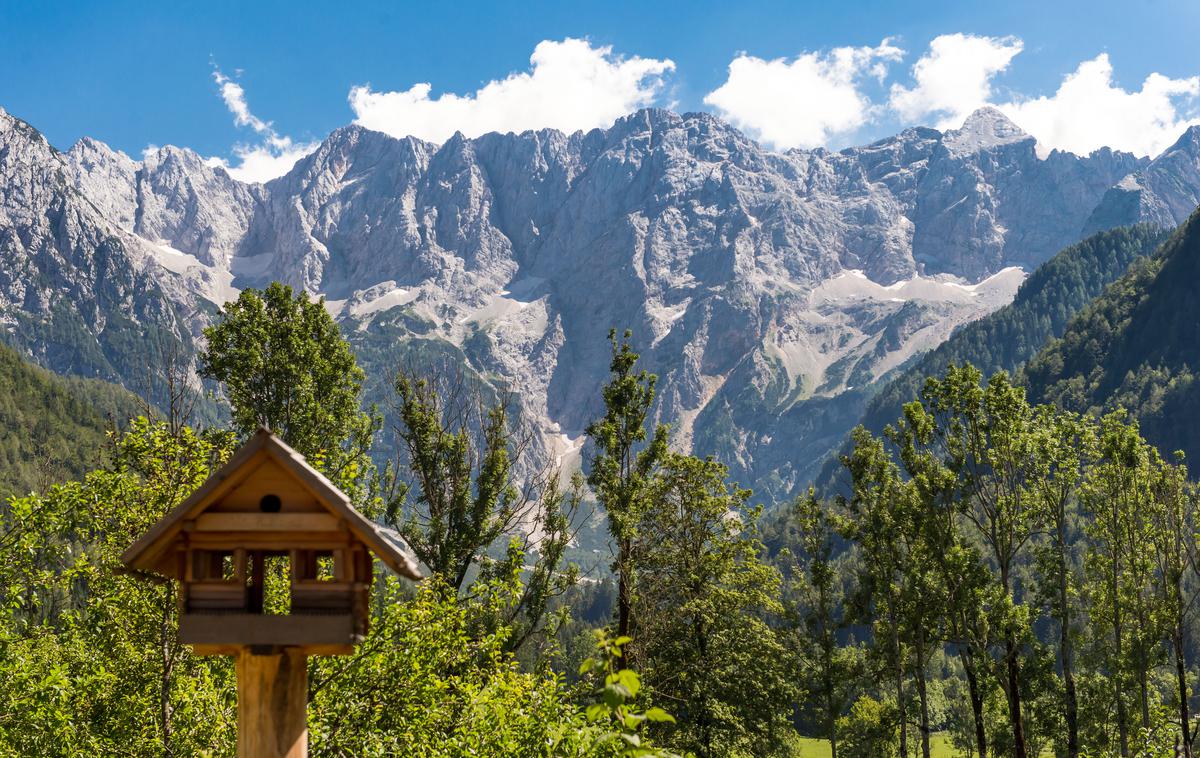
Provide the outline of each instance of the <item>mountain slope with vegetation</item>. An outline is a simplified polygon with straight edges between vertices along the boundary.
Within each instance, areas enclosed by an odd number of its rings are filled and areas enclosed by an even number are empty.
[[[1015,372],[1051,339],[1062,334],[1074,316],[1135,262],[1148,256],[1167,238],[1169,233],[1147,224],[1098,233],[1061,251],[1033,272],[1021,286],[1012,303],[960,329],[941,345],[925,354],[894,378],[868,403],[860,423],[873,432],[878,432],[901,416],[903,405],[917,397],[926,377],[939,375],[950,365],[972,364],[988,375],[1001,370]],[[821,482],[827,482],[842,470],[836,459],[830,459],[822,469]]]
[[[1150,258],[1141,261],[1078,314],[1061,337],[1049,343],[1027,366],[1022,375],[1031,399],[1053,403],[1068,410],[1087,411],[1121,406],[1129,410],[1139,419],[1143,435],[1162,451],[1184,450],[1190,460],[1200,456],[1200,442],[1195,434],[1194,420],[1200,409],[1200,388],[1194,380],[1200,367],[1200,306],[1195,297],[1196,282],[1200,280],[1200,214],[1199,210]]]
[[[53,482],[79,477],[96,466],[106,446],[106,431],[140,411],[136,397],[117,386],[100,381],[61,377],[25,361],[12,348],[0,343],[0,450],[0,498],[44,487]]]

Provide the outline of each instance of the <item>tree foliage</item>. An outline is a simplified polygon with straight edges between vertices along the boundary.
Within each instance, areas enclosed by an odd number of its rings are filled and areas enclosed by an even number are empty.
[[[1075,315],[1134,264],[1150,255],[1167,237],[1166,233],[1147,224],[1101,232],[1063,250],[1035,270],[1022,284],[1011,303],[955,332],[949,339],[923,356],[887,384],[870,402],[863,418],[864,426],[877,433],[902,414],[902,406],[919,395],[926,378],[940,375],[951,365],[971,364],[987,375],[1000,371],[1016,372],[1049,341],[1062,335]]]
[[[781,614],[779,572],[760,558],[763,550],[755,532],[760,510],[746,505],[751,493],[726,483],[726,468],[715,461],[668,453],[647,492],[648,505],[638,528],[634,606],[640,637],[634,644],[645,678],[657,700],[671,703],[678,722],[670,731],[668,744],[701,757],[737,754],[770,755],[779,750],[789,729],[790,706],[798,697],[789,654],[778,628],[767,621]]]
[[[588,426],[586,432],[596,448],[587,481],[605,511],[616,551],[613,569],[618,581],[617,634],[627,637],[633,628],[632,599],[636,567],[633,552],[639,522],[647,507],[646,493],[651,479],[667,451],[667,427],[658,424],[648,437],[646,426],[647,415],[654,400],[657,377],[643,370],[634,372],[639,355],[632,349],[630,331],[618,342],[615,330],[609,335],[612,351],[610,380],[602,390],[605,415]]]
[[[860,427],[846,461],[853,484],[844,531],[865,568],[858,577],[860,606],[873,625],[873,647],[891,669],[893,681],[875,691],[896,705],[899,755],[907,755],[908,683],[918,694],[920,736],[929,733],[925,715],[928,666],[944,650],[957,652],[974,724],[975,740],[959,742],[981,755],[1037,755],[1048,744],[1064,755],[1158,755],[1174,748],[1189,756],[1193,738],[1190,642],[1200,565],[1196,563],[1195,492],[1182,465],[1163,459],[1121,409],[1097,418],[1030,403],[1003,372],[985,381],[975,368],[950,366],[943,376],[929,379],[920,397],[880,439]],[[921,644],[933,636],[934,649],[922,656]],[[958,677],[953,670],[941,673],[944,682]]]
[[[213,330],[205,367],[237,401],[233,430],[196,432],[171,411],[164,420],[137,419],[111,439],[105,461],[79,479],[5,502],[0,516],[0,703],[0,754],[223,754],[232,750],[233,668],[225,658],[196,658],[177,638],[174,587],[127,574],[117,562],[123,547],[200,484],[260,420],[280,426],[369,513],[396,526],[434,574],[422,587],[383,577],[373,587],[371,632],[351,657],[315,659],[310,667],[310,744],[314,755],[719,756],[795,755],[798,729],[827,739],[835,756],[934,756],[939,735],[977,756],[1193,755],[1196,612],[1200,582],[1197,494],[1180,457],[1163,456],[1144,436],[1135,415],[1032,403],[1008,374],[948,364],[879,433],[857,428],[842,460],[851,486],[841,499],[800,498],[761,536],[762,512],[720,462],[668,450],[666,426],[649,426],[656,378],[640,369],[629,337],[611,335],[612,375],[603,392],[604,415],[586,429],[595,449],[587,481],[606,511],[614,574],[580,578],[565,558],[577,547],[572,512],[586,494],[582,475],[563,488],[559,470],[530,466],[527,436],[514,426],[508,397],[472,392],[453,399],[435,377],[406,373],[395,380],[397,461],[377,477],[368,459],[377,420],[359,408],[362,375],[320,304],[278,286],[237,301]],[[1144,266],[1166,270],[1179,253],[1167,252]]]
[[[1200,357],[1193,348],[1200,339],[1196,301],[1192,294],[1193,284],[1200,275],[1200,212],[1194,213],[1151,257],[1142,259],[1076,316],[1059,339],[1051,340],[1026,366],[1022,376],[1032,398],[1078,412],[1101,412],[1123,406],[1139,420],[1140,433],[1164,452],[1182,450],[1190,458],[1200,457],[1200,444],[1193,428],[1200,409],[1200,386],[1193,380],[1200,367]]]
[[[300,453],[335,473],[348,465],[361,464],[374,430],[374,420],[359,407],[364,374],[321,299],[313,302],[304,291],[293,294],[291,288],[275,281],[264,290],[245,289],[235,301],[227,304],[218,323],[204,330],[208,345],[200,356],[201,374],[221,382],[232,411],[233,428],[244,438],[261,426],[269,428]]]
[[[116,440],[112,465],[90,473],[83,481],[59,485],[42,494],[10,500],[0,514],[0,693],[0,755],[179,755],[232,754],[236,729],[236,690],[232,663],[225,657],[195,657],[178,640],[174,586],[126,573],[117,561],[133,535],[140,534],[202,482],[232,451],[232,434],[199,435],[186,427],[174,435],[165,423],[141,419]],[[370,635],[349,658],[313,658],[310,673],[310,747],[312,755],[425,755],[586,756],[659,755],[655,752],[623,752],[613,739],[613,726],[589,718],[560,678],[545,670],[523,671],[509,650],[509,639],[520,627],[492,622],[524,592],[519,572],[478,582],[467,599],[446,592],[437,577],[416,591],[392,576],[376,584]],[[662,710],[637,711],[647,718],[667,719]],[[640,747],[653,751],[652,741],[643,740]]]
[[[181,755],[232,751],[230,738],[236,718],[232,666],[222,659],[194,658],[178,640],[174,587],[123,574],[118,559],[132,536],[143,532],[200,483],[229,452],[225,437],[202,437],[187,430],[176,438],[164,426],[141,419],[116,442],[112,464],[89,474],[84,480],[58,485],[41,494],[10,500],[0,513],[0,591],[3,595],[0,654],[0,695],[7,706],[0,710],[0,753],[13,755],[146,754]]]

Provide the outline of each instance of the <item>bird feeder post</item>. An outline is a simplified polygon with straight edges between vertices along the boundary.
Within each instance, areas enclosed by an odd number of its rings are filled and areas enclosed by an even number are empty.
[[[238,689],[238,756],[279,756],[287,758],[305,758],[307,754],[307,652],[302,648],[291,647],[260,649],[245,647],[236,656],[236,669]]]
[[[400,537],[367,520],[353,508],[347,497],[292,449],[268,431],[262,428],[213,476],[124,553],[121,562],[137,572],[152,573],[181,581],[179,638],[199,655],[227,655],[235,657],[238,688],[238,755],[244,758],[304,758],[307,754],[307,656],[312,655],[349,655],[366,635],[375,557],[398,574],[414,581],[422,577]]]

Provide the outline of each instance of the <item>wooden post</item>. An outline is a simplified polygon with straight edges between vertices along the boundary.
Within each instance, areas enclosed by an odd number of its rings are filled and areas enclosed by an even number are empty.
[[[272,647],[258,654],[250,647],[242,647],[236,658],[236,668],[238,691],[238,758],[307,758],[307,753],[307,663],[305,649],[293,647]]]

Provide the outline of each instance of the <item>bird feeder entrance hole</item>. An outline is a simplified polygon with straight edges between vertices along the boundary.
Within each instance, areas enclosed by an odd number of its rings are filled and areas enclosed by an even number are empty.
[[[422,577],[402,540],[358,514],[344,494],[278,438],[263,428],[240,449],[226,465],[126,551],[121,560],[128,568],[179,580],[179,639],[200,655],[229,655],[237,657],[239,756],[302,758],[306,753],[306,655],[348,655],[367,633],[375,557],[399,575],[415,580]]]

